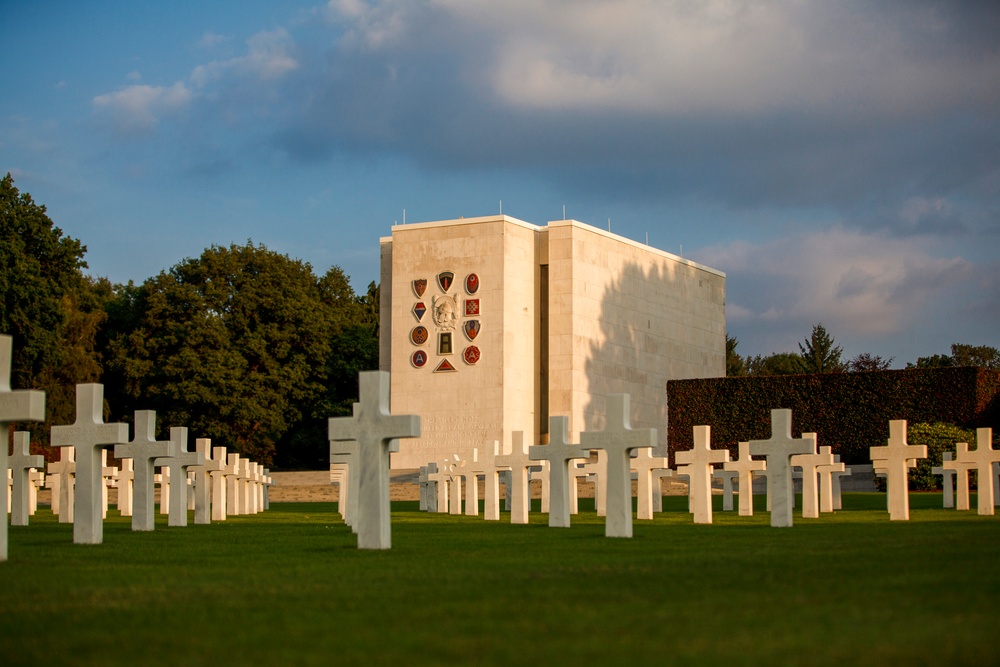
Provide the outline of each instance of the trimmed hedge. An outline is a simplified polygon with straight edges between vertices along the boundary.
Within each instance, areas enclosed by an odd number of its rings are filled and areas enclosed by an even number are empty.
[[[719,378],[669,381],[666,386],[668,406],[668,444],[672,460],[674,452],[692,449],[692,426],[706,424],[712,426],[712,448],[729,447],[733,459],[738,455],[738,441],[767,439],[771,436],[770,410],[776,407],[793,410],[793,435],[816,431],[820,447],[829,445],[848,464],[870,463],[869,447],[887,443],[889,420],[904,419],[911,423],[949,423],[965,428],[989,427],[1000,428],[1000,372],[971,367],[962,367],[806,375]]]

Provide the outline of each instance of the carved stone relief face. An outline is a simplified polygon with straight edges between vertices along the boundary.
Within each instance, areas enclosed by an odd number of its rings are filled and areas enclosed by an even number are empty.
[[[454,330],[456,324],[458,307],[457,302],[457,297],[444,295],[433,297],[432,318],[435,324],[440,330],[447,331]]]

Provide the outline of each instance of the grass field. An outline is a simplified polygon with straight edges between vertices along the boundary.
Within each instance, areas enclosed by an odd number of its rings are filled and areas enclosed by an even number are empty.
[[[794,529],[771,529],[764,511],[749,519],[716,511],[714,526],[693,526],[684,498],[665,497],[665,511],[653,522],[636,522],[632,540],[605,539],[603,521],[585,507],[570,529],[548,529],[546,515],[534,514],[528,526],[417,511],[416,502],[393,505],[393,549],[385,552],[361,551],[330,503],[275,503],[267,513],[204,526],[166,528],[164,516],[153,533],[131,533],[129,520],[109,512],[102,546],[73,546],[71,526],[58,524],[47,510],[39,510],[29,527],[10,527],[9,562],[0,563],[0,664],[188,665],[271,664],[617,664],[990,665],[1000,661],[1000,518],[940,509],[940,494],[912,494],[911,522],[889,522],[882,494],[847,494],[843,511],[814,520],[795,519]]]

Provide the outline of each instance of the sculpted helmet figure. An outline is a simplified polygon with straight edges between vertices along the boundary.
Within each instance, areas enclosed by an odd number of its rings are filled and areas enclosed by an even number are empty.
[[[433,296],[432,315],[433,321],[438,328],[442,330],[454,330],[457,317],[457,297],[444,295],[443,296]]]

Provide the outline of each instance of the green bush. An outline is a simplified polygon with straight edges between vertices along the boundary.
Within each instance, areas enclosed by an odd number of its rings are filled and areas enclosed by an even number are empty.
[[[916,468],[910,470],[908,475],[909,489],[913,491],[929,491],[942,489],[942,477],[932,473],[932,468],[941,466],[943,452],[955,452],[955,443],[960,442],[967,442],[975,449],[976,435],[975,431],[961,428],[951,424],[938,422],[933,424],[923,423],[909,424],[907,430],[907,444],[912,445],[926,445],[928,454],[927,458],[918,460]],[[881,491],[885,491],[885,478],[876,476],[876,487]],[[970,474],[970,487],[974,488],[975,473]]]
[[[668,443],[671,454],[693,447],[692,426],[711,425],[713,448],[729,447],[732,457],[738,456],[737,442],[770,437],[770,410],[776,408],[792,409],[793,413],[793,435],[809,432],[817,432],[819,445],[828,445],[847,464],[870,464],[869,447],[887,443],[889,421],[903,419],[911,423],[947,423],[969,428],[990,426],[1000,430],[1000,372],[967,367],[782,376],[717,378],[671,381],[667,383],[668,419]]]

